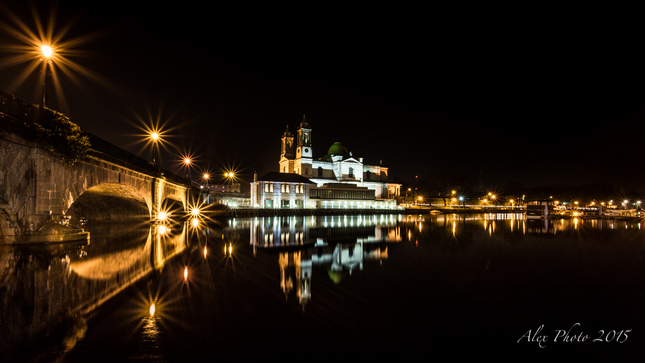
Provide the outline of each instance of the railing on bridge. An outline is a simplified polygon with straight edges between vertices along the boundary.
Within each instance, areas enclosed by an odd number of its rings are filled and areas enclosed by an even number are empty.
[[[36,124],[46,127],[53,127],[54,111],[31,104],[21,100],[3,91],[0,91],[0,117],[3,121],[2,128],[26,136],[32,139],[40,137]],[[128,152],[106,141],[95,135],[85,132],[83,133],[90,138],[91,149],[89,153],[91,155],[109,162],[129,168],[136,171],[164,178],[170,181],[185,185],[192,185],[191,180],[180,176],[160,167],[160,166]]]

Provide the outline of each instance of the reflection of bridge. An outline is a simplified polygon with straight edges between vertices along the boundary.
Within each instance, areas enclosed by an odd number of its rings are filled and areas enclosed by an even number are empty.
[[[91,149],[87,157],[69,167],[62,164],[59,155],[51,152],[38,133],[36,123],[43,123],[52,118],[51,113],[33,105],[27,104],[2,93],[0,97],[0,218],[0,243],[29,243],[42,227],[49,221],[66,215],[71,217],[70,223],[76,223],[82,216],[91,221],[117,221],[135,218],[146,220],[154,219],[159,212],[167,208],[186,210],[190,197],[190,180],[175,175],[90,134]]]

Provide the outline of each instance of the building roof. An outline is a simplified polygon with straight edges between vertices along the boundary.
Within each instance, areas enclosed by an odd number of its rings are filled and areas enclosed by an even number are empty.
[[[298,174],[292,173],[269,172],[263,176],[257,179],[257,181],[285,182],[300,183],[317,184],[312,181]]]
[[[348,150],[343,146],[341,142],[335,142],[328,150],[328,151],[327,155],[331,156],[336,155],[346,155],[348,154]]]
[[[343,156],[343,159],[351,155],[345,146],[340,142],[334,142],[334,143],[328,150],[327,154],[321,158],[317,159],[319,160],[324,161],[332,161],[332,156]]]

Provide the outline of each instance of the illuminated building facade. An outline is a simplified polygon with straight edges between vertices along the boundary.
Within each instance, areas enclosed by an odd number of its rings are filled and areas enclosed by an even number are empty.
[[[381,165],[373,165],[365,164],[362,158],[356,158],[340,142],[336,142],[328,149],[327,154],[317,159],[313,157],[312,138],[312,130],[304,116],[295,134],[291,133],[288,128],[281,137],[280,173],[297,174],[309,179],[316,184],[316,188],[326,188],[330,190],[338,190],[346,187],[348,193],[362,196],[356,200],[365,202],[362,193],[363,189],[374,191],[373,200],[377,201],[376,205],[382,206],[384,205],[391,206],[396,197],[400,195],[400,184],[388,183],[388,168]],[[318,204],[314,207],[322,208],[323,204]],[[327,204],[331,205],[330,199]],[[334,193],[329,191],[329,195]],[[343,198],[348,200],[353,198]]]
[[[250,189],[250,201],[251,207],[272,209],[270,208],[304,208],[309,207],[309,189],[314,183],[310,180],[298,174],[270,172],[259,178],[255,177]]]

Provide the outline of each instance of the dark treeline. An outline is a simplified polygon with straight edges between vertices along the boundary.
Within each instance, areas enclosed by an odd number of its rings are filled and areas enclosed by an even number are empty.
[[[498,185],[486,185],[464,174],[447,173],[445,174],[430,174],[418,177],[411,181],[402,183],[401,195],[410,199],[414,197],[449,199],[462,197],[464,201],[480,200],[494,196],[499,203],[504,203],[512,199],[516,201],[524,200],[551,199],[566,201],[578,201],[582,203],[599,202],[613,200],[618,203],[628,199],[632,204],[639,200],[645,200],[645,194],[641,190],[627,189],[604,182],[592,182],[581,184],[569,184],[565,183],[549,185],[526,186],[522,183],[517,181],[511,181]]]

